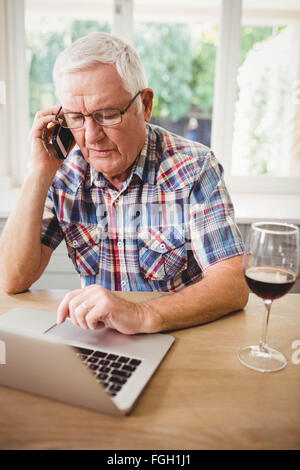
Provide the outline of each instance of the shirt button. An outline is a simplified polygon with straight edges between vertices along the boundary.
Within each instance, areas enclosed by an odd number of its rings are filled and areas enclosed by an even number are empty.
[[[79,245],[77,240],[73,241],[73,247],[75,248],[79,246],[77,245]]]
[[[165,249],[166,247],[167,246],[163,243],[161,243],[160,246],[161,249]]]
[[[120,242],[117,242],[118,249],[119,248],[123,247],[122,246],[122,242],[118,241]]]
[[[114,202],[115,205],[118,205],[119,204],[119,200],[117,198]]]
[[[121,286],[124,287],[126,286],[127,282],[124,280],[121,281]]]

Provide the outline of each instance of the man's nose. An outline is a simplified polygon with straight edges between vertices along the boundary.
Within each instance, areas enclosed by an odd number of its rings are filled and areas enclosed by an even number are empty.
[[[93,144],[100,140],[104,138],[105,136],[104,128],[100,125],[97,124],[91,116],[87,116],[85,120],[85,139],[88,144]]]

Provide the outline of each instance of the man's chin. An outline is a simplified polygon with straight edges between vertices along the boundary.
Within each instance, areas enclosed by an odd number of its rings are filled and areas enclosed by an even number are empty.
[[[112,152],[101,152],[103,153],[97,152],[98,153],[93,152],[89,152],[88,154],[88,158],[86,158],[87,161],[95,170],[100,172],[109,170],[110,168],[114,168],[115,166],[114,160],[115,160],[114,156]]]
[[[108,176],[108,180],[110,175],[113,177],[114,173],[118,173],[118,166],[114,164],[113,163],[112,159],[103,157],[90,157],[87,161],[94,170],[103,174],[105,177]]]

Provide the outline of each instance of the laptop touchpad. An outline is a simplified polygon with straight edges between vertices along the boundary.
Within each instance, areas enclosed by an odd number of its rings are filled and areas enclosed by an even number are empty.
[[[66,342],[75,342],[86,343],[97,346],[97,345],[106,343],[110,345],[113,338],[124,336],[114,330],[107,328],[100,329],[96,330],[86,330],[80,327],[73,324],[70,320],[66,320],[63,324],[55,325],[44,333],[47,336],[51,336],[55,338],[63,340]]]

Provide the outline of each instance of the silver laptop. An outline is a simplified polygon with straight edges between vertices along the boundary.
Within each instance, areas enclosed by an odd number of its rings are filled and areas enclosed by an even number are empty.
[[[124,415],[130,412],[143,389],[174,341],[174,337],[168,334],[152,334],[124,335],[108,328],[100,330],[85,330],[72,324],[70,319],[57,326],[53,313],[27,308],[17,308],[0,316],[0,340],[5,349],[5,364],[0,365],[0,384],[44,396],[53,399],[85,407],[112,414]]]

